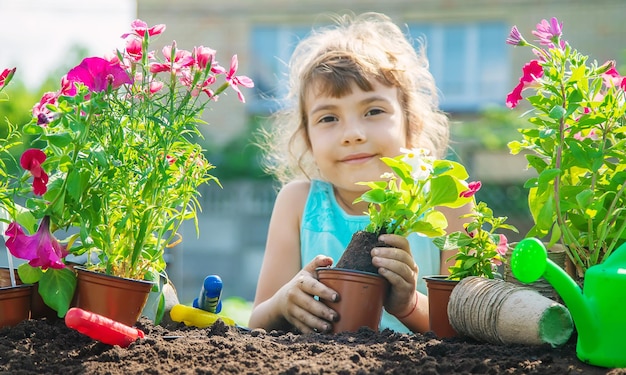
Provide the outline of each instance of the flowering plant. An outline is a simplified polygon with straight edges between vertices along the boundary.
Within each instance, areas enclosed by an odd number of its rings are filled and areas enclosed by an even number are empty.
[[[125,48],[112,56],[87,58],[62,77],[60,91],[45,94],[33,109],[33,119],[22,131],[37,136],[31,147],[19,159],[25,171],[19,182],[18,198],[24,199],[25,210],[13,213],[14,220],[6,231],[8,247],[14,256],[30,261],[19,268],[20,278],[27,283],[39,282],[39,290],[45,302],[63,316],[72,298],[76,282],[74,273],[65,266],[69,254],[86,256],[85,267],[107,274],[137,279],[156,280],[165,269],[164,250],[181,240],[177,230],[184,220],[195,220],[197,230],[198,189],[202,184],[219,181],[208,172],[215,167],[206,160],[196,139],[201,137],[198,127],[203,109],[228,87],[233,88],[241,102],[245,101],[239,87],[253,87],[252,81],[247,76],[235,76],[239,62],[235,54],[227,71],[215,61],[216,51],[200,45],[191,51],[178,49],[175,42],[162,49],[162,56],[150,50],[150,42],[165,30],[165,24],[148,27],[142,20],[135,20],[130,33],[124,34]],[[57,230],[66,237],[58,240]]]
[[[474,200],[472,212],[461,216],[461,218],[471,218],[471,221],[464,225],[465,232],[458,231],[433,239],[433,243],[442,251],[451,250],[458,250],[450,259],[455,259],[455,264],[449,268],[450,274],[447,279],[459,280],[469,276],[477,276],[493,279],[498,275],[497,268],[505,262],[505,256],[508,249],[508,241],[505,235],[496,233],[500,229],[507,229],[517,232],[515,227],[505,223],[508,217],[495,217],[492,211],[484,201],[476,203],[474,194],[480,189],[481,185],[479,181],[468,183],[469,189],[462,193],[466,196],[472,196]]]
[[[8,134],[0,139],[0,234],[4,233],[5,227],[8,223],[8,215],[7,208],[13,207],[13,202],[10,193],[10,181],[11,177],[8,173],[7,161],[12,158],[10,151],[15,147],[21,144],[19,133],[15,131],[15,126],[8,122]],[[3,92],[12,79],[16,71],[16,68],[5,68],[0,74],[0,100],[1,102],[9,99]]]
[[[460,194],[468,188],[465,180],[469,177],[466,170],[460,163],[444,160],[437,160],[430,156],[427,149],[401,149],[402,154],[394,158],[384,157],[380,159],[392,169],[393,173],[389,172],[380,176],[385,180],[368,182],[358,182],[371,188],[353,202],[369,202],[367,213],[370,219],[369,225],[365,228],[366,232],[380,234],[385,233],[405,236],[412,232],[416,232],[431,237],[443,235],[447,226],[447,221],[443,213],[436,209],[440,206],[458,208],[469,202],[470,198]]]
[[[522,98],[522,91],[529,88],[534,94],[525,98],[531,107],[529,122],[535,127],[520,130],[523,140],[510,142],[508,146],[514,155],[525,149],[532,152],[526,156],[530,165],[539,175],[527,181],[525,187],[530,188],[528,200],[531,213],[535,224],[527,236],[543,237],[551,235],[549,246],[560,240],[565,246],[580,275],[590,266],[604,261],[626,238],[626,166],[623,162],[626,158],[626,78],[617,73],[614,60],[601,65],[576,50],[562,38],[562,24],[555,18],[539,23],[533,33],[539,45],[528,43],[514,25],[506,42],[511,45],[531,47],[536,58],[524,66],[520,82],[507,97],[507,106],[514,109]]]

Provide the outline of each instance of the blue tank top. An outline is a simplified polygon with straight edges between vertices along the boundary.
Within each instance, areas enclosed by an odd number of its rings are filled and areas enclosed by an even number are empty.
[[[312,180],[309,195],[303,211],[300,237],[302,266],[306,265],[318,255],[325,255],[331,257],[337,263],[351,239],[354,232],[364,229],[370,221],[366,215],[349,215],[341,208],[336,200],[331,183],[318,180]],[[413,257],[419,268],[417,291],[427,294],[426,283],[421,277],[440,274],[440,251],[432,242],[430,238],[413,233],[407,237],[410,244]],[[389,328],[399,332],[410,332],[398,319],[384,310],[380,325],[380,329]]]

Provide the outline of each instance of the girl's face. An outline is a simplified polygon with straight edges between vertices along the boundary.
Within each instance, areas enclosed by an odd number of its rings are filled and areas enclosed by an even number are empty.
[[[305,99],[305,109],[308,121],[308,132],[314,158],[322,176],[338,189],[359,194],[368,188],[354,183],[358,182],[378,180],[383,172],[390,171],[380,159],[384,156],[391,157],[399,155],[401,147],[406,147],[407,142],[404,115],[398,96],[398,88],[389,87],[375,81],[371,92],[362,91],[356,84],[352,85],[351,93],[339,98],[331,97],[321,93],[313,84]]]

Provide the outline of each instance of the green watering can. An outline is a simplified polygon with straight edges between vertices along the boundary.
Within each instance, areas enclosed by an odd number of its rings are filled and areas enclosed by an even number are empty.
[[[602,263],[588,268],[585,274],[583,291],[567,273],[548,258],[546,250],[542,242],[534,238],[526,238],[519,242],[511,256],[510,262],[512,274],[523,283],[531,283],[542,277],[552,285],[561,297],[572,315],[578,334],[576,350],[578,359],[588,364],[610,368],[626,367],[626,244],[622,245]]]

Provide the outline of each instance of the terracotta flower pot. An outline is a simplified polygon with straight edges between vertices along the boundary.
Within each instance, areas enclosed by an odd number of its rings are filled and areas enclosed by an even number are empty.
[[[80,267],[75,267],[77,274],[77,286],[75,298],[75,306],[104,316],[129,326],[135,325],[141,314],[142,310],[145,305],[153,283],[149,281],[131,279],[108,275],[98,272],[91,271]]]
[[[457,336],[457,333],[450,323],[448,315],[448,303],[453,289],[460,282],[457,280],[447,280],[445,275],[439,275],[424,277],[428,291],[429,313],[429,319],[430,331],[434,332],[440,338],[445,338]]]
[[[38,291],[38,285],[37,283],[33,285],[33,289],[31,295],[31,307],[30,319],[38,319],[45,318],[52,319],[57,317],[57,313],[53,309],[46,305]],[[6,287],[11,286],[11,282],[9,270],[8,268],[0,268],[0,287]],[[17,269],[14,269],[15,280],[17,285],[21,285],[23,284],[18,274]]]
[[[0,327],[14,326],[24,320],[30,319],[31,297],[33,289],[33,285],[17,285],[17,286],[0,287]]]
[[[381,320],[383,309],[383,304],[388,292],[389,284],[385,278],[377,274],[349,269],[331,268],[318,268],[317,273],[320,282],[337,292],[339,296],[338,302],[321,301],[339,314],[339,320],[333,323],[332,334],[346,331],[355,332],[360,328],[365,326],[377,331]]]

